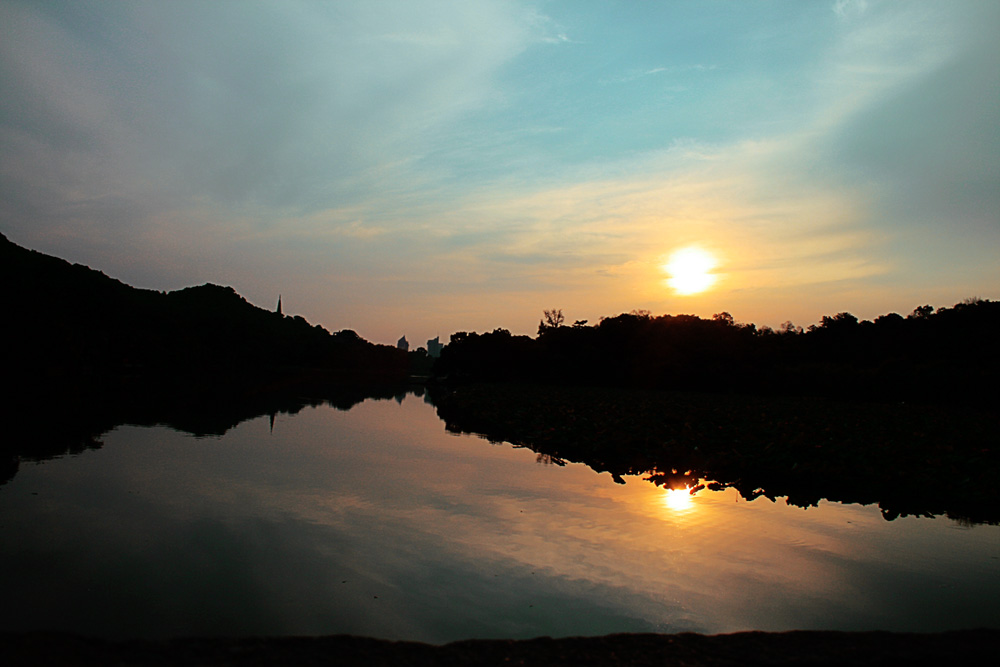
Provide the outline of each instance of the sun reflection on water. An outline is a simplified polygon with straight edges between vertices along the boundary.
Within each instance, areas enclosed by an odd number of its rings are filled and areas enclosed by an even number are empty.
[[[694,508],[694,497],[688,488],[681,488],[679,489],[665,489],[663,497],[663,503],[666,508],[675,512],[686,512]]]

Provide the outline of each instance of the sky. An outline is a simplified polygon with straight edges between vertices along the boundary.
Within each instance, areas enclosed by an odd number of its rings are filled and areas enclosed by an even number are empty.
[[[635,2],[464,0],[454,2],[44,1],[0,0],[0,232],[17,244],[90,266],[134,286],[168,291],[209,282],[232,286],[254,305],[300,315],[333,331],[352,329],[372,342],[393,343],[404,334],[413,346],[459,331],[507,330],[534,336],[544,309],[561,309],[569,323],[643,309],[655,315],[731,313],[737,321],[777,327],[787,320],[804,327],[844,310],[866,319],[923,305],[950,306],[969,297],[1000,299],[1000,1],[795,0]],[[707,290],[681,294],[667,268],[677,250],[711,257]]]

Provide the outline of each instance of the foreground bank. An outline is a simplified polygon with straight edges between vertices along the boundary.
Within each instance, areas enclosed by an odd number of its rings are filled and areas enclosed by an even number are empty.
[[[452,665],[682,665],[687,667],[742,665],[927,665],[956,664],[993,658],[1000,643],[1000,630],[981,629],[931,634],[889,633],[796,632],[778,633],[747,632],[712,636],[688,633],[671,635],[631,634],[554,639],[546,637],[528,640],[468,640],[439,646],[347,636],[229,639],[211,638],[113,642],[59,634],[0,634],[0,650],[7,665],[61,664],[68,665],[324,665],[407,666]]]

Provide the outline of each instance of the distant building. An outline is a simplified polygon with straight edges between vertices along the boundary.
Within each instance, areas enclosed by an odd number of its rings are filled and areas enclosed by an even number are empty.
[[[282,315],[281,295],[279,293],[279,297],[277,305],[276,312],[277,314]]]
[[[404,335],[397,342],[397,348],[407,352],[409,348],[409,344]]]
[[[436,337],[427,341],[427,349],[428,355],[434,358],[438,358],[440,355],[444,345],[440,343],[439,338],[440,337]]]

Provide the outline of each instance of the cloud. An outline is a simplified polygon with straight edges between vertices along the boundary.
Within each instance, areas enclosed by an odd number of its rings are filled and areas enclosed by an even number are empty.
[[[713,143],[691,139],[676,141],[667,149],[628,154],[618,160],[579,164],[537,179],[531,186],[502,180],[451,202],[452,210],[436,219],[442,235],[467,220],[486,228],[507,230],[507,235],[448,255],[447,265],[465,286],[475,273],[494,279],[502,271],[504,288],[524,293],[559,292],[567,305],[579,309],[614,303],[614,308],[642,307],[673,308],[662,292],[661,258],[672,248],[694,242],[707,245],[724,259],[718,297],[732,305],[789,302],[811,291],[810,319],[832,308],[883,308],[864,302],[869,298],[886,299],[886,284],[908,291],[914,244],[933,243],[934,234],[918,242],[899,214],[881,216],[896,197],[894,180],[914,170],[931,176],[940,163],[933,137],[871,150],[895,163],[882,174],[858,170],[845,151],[878,146],[872,135],[852,137],[855,128],[868,126],[888,137],[900,128],[962,117],[933,91],[964,87],[934,79],[964,59],[963,49],[949,40],[963,27],[921,8],[911,10],[870,12],[867,22],[841,29],[802,76],[813,81],[798,107],[784,111],[788,121],[770,137]],[[969,113],[982,113],[983,105],[972,99],[970,84],[956,94]],[[982,77],[996,71],[973,57],[968,66]],[[972,198],[988,214],[998,209],[988,196]],[[969,152],[972,157],[997,155],[987,137],[986,146]],[[975,158],[958,171],[967,190]],[[925,114],[917,104],[941,99]],[[802,310],[778,315],[802,319]],[[893,111],[879,122],[883,107]],[[976,128],[986,136],[987,123]],[[946,202],[942,209],[961,210]],[[871,285],[867,296],[860,286]],[[936,263],[948,268],[952,260]]]
[[[449,209],[435,216],[435,234],[422,244],[439,261],[422,271],[424,278],[437,277],[438,298],[442,301],[468,291],[501,291],[535,301],[556,293],[572,309],[651,307],[665,308],[667,295],[662,285],[664,256],[674,249],[697,242],[721,257],[721,293],[733,295],[748,290],[773,294],[795,288],[860,279],[889,272],[892,263],[883,256],[885,238],[864,228],[860,221],[865,203],[861,193],[817,186],[800,177],[800,143],[774,141],[711,147],[685,144],[629,164],[632,170],[613,178],[596,178],[585,173],[563,174],[565,183],[540,184],[531,191],[516,194],[502,184],[494,190],[482,189],[449,202]],[[610,313],[586,311],[582,314],[592,318]]]
[[[3,115],[16,121],[4,127],[5,164],[20,166],[47,149],[53,157],[20,176],[20,192],[46,182],[59,200],[72,197],[75,189],[91,192],[112,183],[138,197],[151,190],[190,200],[212,200],[227,206],[321,208],[354,196],[359,174],[427,151],[421,135],[471,109],[492,102],[490,80],[495,70],[526,47],[534,37],[516,6],[503,3],[296,3],[180,3],[128,5],[109,3],[46,11],[15,5],[4,10],[3,78],[8,101]],[[67,152],[83,162],[64,178],[52,179]],[[73,179],[86,181],[86,187],[74,188]]]
[[[627,83],[642,79],[646,77],[664,74],[682,75],[692,72],[707,72],[718,69],[718,65],[693,64],[695,65],[661,66],[645,69],[633,69],[624,74],[605,79],[601,79],[601,83],[608,84]],[[683,90],[683,87],[676,86],[675,90]]]
[[[854,43],[867,44],[868,58],[880,66],[887,83],[870,90],[851,112],[842,114],[822,143],[823,154],[845,183],[867,188],[875,195],[871,203],[871,225],[895,236],[894,248],[913,284],[929,291],[956,279],[959,267],[988,267],[1000,237],[1000,172],[997,168],[1000,142],[995,123],[1000,114],[1000,99],[986,92],[1000,87],[1000,48],[990,27],[1000,22],[1000,9],[994,3],[970,3],[943,15],[919,4],[892,22],[886,16]],[[893,30],[904,35],[884,49],[874,45]],[[871,74],[854,67],[856,77],[867,77]],[[992,281],[998,274],[983,273],[983,280]]]
[[[837,0],[833,6],[833,10],[836,15],[843,19],[850,18],[862,15],[866,13],[868,9],[868,4],[867,0]]]

